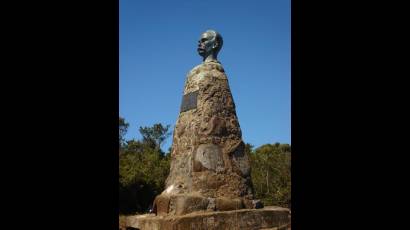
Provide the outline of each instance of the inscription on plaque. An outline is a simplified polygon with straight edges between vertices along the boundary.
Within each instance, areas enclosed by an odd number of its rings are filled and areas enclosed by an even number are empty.
[[[197,108],[197,101],[198,91],[195,91],[184,95],[181,107],[181,112],[184,112],[193,109]]]

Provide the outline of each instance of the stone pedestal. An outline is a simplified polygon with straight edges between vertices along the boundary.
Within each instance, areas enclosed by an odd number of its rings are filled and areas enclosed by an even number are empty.
[[[223,211],[205,212],[207,211],[193,212],[188,214],[176,216],[171,215],[165,216],[156,216],[153,214],[140,215],[128,217],[126,223],[128,229],[151,230],[261,230],[265,229],[286,230],[290,229],[290,210],[285,208],[268,206],[262,209],[245,209],[229,211]]]
[[[160,215],[174,215],[185,214],[193,211],[206,210],[222,211],[257,207],[253,194],[253,188],[251,180],[249,159],[245,151],[245,145],[242,139],[242,135],[235,109],[235,105],[224,69],[219,62],[204,62],[191,70],[186,79],[180,113],[174,130],[171,157],[171,164],[170,173],[167,179],[165,191],[154,200],[154,212]]]

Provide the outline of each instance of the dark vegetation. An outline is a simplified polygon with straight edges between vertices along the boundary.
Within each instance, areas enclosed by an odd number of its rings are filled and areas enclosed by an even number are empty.
[[[170,163],[170,148],[167,152],[161,151],[161,146],[171,133],[169,125],[165,126],[159,123],[155,124],[151,127],[140,127],[139,130],[142,136],[142,140],[125,140],[124,136],[127,132],[129,125],[123,118],[119,118],[119,202],[120,214],[143,213],[148,211],[151,207],[152,202],[157,195],[163,191],[169,171]],[[250,157],[252,173],[252,179],[256,198],[262,200],[265,206],[274,205],[290,208],[291,198],[291,146],[287,144],[274,143],[276,144],[266,144],[254,149],[252,145],[246,143],[246,150]]]

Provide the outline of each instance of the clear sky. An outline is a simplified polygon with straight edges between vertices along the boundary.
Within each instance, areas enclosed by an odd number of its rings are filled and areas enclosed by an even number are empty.
[[[141,138],[138,130],[140,126],[151,126],[156,123],[169,124],[174,128],[179,112],[185,79],[188,71],[203,61],[197,53],[197,42],[202,32],[211,29],[218,31],[225,41],[218,57],[224,68],[228,78],[243,136],[243,141],[257,147],[263,144],[279,142],[291,144],[291,114],[290,103],[291,99],[290,38],[290,0],[157,0],[120,0],[119,51],[119,100],[119,113],[130,125],[126,139]],[[161,148],[166,151],[172,144],[171,136]]]

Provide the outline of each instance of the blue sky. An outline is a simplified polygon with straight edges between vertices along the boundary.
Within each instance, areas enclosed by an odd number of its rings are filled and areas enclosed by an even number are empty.
[[[120,0],[119,68],[119,100],[119,112],[130,124],[126,139],[141,138],[138,130],[139,126],[151,126],[156,123],[170,124],[173,129],[178,116],[186,74],[195,66],[201,63],[202,59],[196,52],[197,42],[202,32],[211,29],[218,31],[224,39],[224,45],[218,56],[227,74],[231,90],[236,106],[236,110],[245,143],[249,143],[257,147],[263,144],[279,142],[291,144],[291,118],[290,21],[290,0],[239,0],[225,1],[209,0],[205,1],[195,0]],[[161,148],[166,151],[172,144],[171,136]]]

